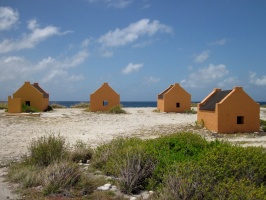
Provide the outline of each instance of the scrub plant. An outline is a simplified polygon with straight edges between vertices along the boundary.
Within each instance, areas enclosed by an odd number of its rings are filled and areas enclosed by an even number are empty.
[[[41,112],[39,110],[33,107],[23,104],[22,105],[22,112],[30,113]]]
[[[36,139],[33,139],[28,148],[29,154],[29,155],[26,159],[26,161],[30,164],[38,166],[47,166],[56,161],[60,160],[65,159],[68,157],[69,153],[68,145],[66,143],[65,138],[64,138],[59,135],[49,134],[40,137]]]
[[[108,113],[117,114],[123,114],[127,112],[121,107],[123,106],[119,105],[116,105],[118,106],[113,106],[109,111],[108,109]]]
[[[70,108],[89,108],[90,107],[90,103],[81,103],[83,102],[76,104],[71,106]]]

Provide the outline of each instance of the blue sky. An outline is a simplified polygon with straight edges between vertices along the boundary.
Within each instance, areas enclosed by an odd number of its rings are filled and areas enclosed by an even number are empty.
[[[0,0],[0,100],[7,100],[7,96],[13,94],[25,81],[38,82],[42,88],[50,94],[50,100],[57,101],[66,100],[89,101],[89,95],[101,86],[103,82],[107,82],[119,94],[122,101],[156,101],[158,94],[164,90],[171,84],[178,83],[191,94],[193,101],[200,101],[215,88],[231,89],[235,86],[242,86],[247,93],[256,101],[266,101],[266,0],[111,0]]]

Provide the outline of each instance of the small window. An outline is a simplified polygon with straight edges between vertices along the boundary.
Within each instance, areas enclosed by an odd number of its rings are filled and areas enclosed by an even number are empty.
[[[108,106],[108,101],[106,100],[103,101],[103,106]]]
[[[30,106],[30,101],[25,101],[25,105],[28,106]]]
[[[176,103],[176,107],[179,108],[180,107],[180,103]]]
[[[242,116],[237,116],[237,124],[244,124],[244,117]]]

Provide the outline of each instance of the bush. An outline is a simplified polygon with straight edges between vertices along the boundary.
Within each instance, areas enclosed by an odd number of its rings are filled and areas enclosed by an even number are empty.
[[[106,174],[124,178],[119,179],[129,179],[122,184],[125,191],[130,193],[138,190],[142,187],[145,187],[153,189],[157,187],[159,183],[161,183],[164,175],[169,170],[178,162],[188,162],[196,159],[209,147],[215,143],[209,143],[199,135],[188,133],[179,133],[154,139],[144,141],[138,138],[117,138],[106,144],[104,144],[96,148],[95,152],[92,158],[92,165],[96,168],[103,170]],[[145,177],[145,181],[141,180],[142,184],[133,187],[128,183],[137,182],[137,180],[132,181],[131,177],[133,173],[138,180],[136,173],[140,175],[136,170],[143,167],[137,168],[137,165],[145,166],[145,160],[152,165],[152,175],[150,174]],[[130,172],[127,176],[121,175],[124,170]],[[145,174],[149,174],[146,171]]]
[[[67,107],[59,104],[54,103],[50,105],[52,106],[51,107],[54,109],[66,108]]]
[[[56,193],[60,190],[66,189],[76,185],[80,179],[81,177],[81,172],[78,167],[78,165],[72,162],[68,161],[62,161],[58,163],[54,163],[48,166],[42,173],[43,180],[42,181],[43,191],[44,195],[46,195]]]
[[[266,189],[265,185],[266,181],[266,156],[264,148],[250,147],[246,148],[242,147],[233,146],[227,143],[221,143],[215,145],[206,152],[206,154],[201,154],[200,158],[191,162],[185,163],[177,163],[173,170],[166,175],[159,193],[159,199],[236,199],[264,199],[266,193]]]
[[[260,124],[262,128],[263,131],[266,132],[266,120],[264,120],[260,119]]]
[[[40,112],[41,111],[33,107],[25,105],[26,104],[22,104],[22,112],[29,113],[30,113]]]
[[[127,112],[121,108],[123,107],[120,105],[118,105],[113,107],[107,112],[109,113],[118,114],[122,114]]]
[[[41,184],[41,178],[40,173],[41,169],[39,167],[31,165],[29,165],[23,161],[20,163],[15,163],[10,166],[8,170],[8,176],[7,174],[8,179],[12,182],[20,182],[21,187],[24,188],[28,188],[37,186]]]
[[[48,112],[53,110],[52,106],[48,105],[46,109],[45,108],[45,112]]]
[[[129,150],[125,153],[125,157],[123,157],[117,160],[116,166],[118,173],[118,182],[121,191],[127,194],[136,193],[143,189],[144,189],[147,184],[147,178],[151,177],[157,163],[155,159],[154,159],[149,155],[144,152],[142,148],[138,149],[134,148]]]
[[[217,173],[217,170],[208,165],[201,165],[197,163],[183,163],[183,164],[176,166],[176,171],[171,172],[165,177],[161,188],[158,193],[158,199],[163,200],[172,200],[195,199],[193,200],[202,199],[255,199],[265,199],[266,190],[265,186],[258,187],[254,185],[251,181],[244,179],[235,180],[235,179],[231,177],[227,177],[221,181],[217,181],[215,174]]]
[[[101,145],[96,148],[92,157],[92,163],[91,163],[94,167],[104,171],[107,174],[117,174],[116,165],[117,160],[121,158],[121,157],[127,149],[136,146],[136,144],[140,145],[142,142],[142,140],[138,138],[127,138],[120,137],[113,139],[111,142],[104,144]]]
[[[185,112],[183,113],[190,114],[197,114],[197,110],[196,112],[193,108],[189,110],[185,110]]]
[[[0,103],[0,109],[7,109],[8,107],[7,103]]]
[[[160,137],[156,139],[148,140],[145,145],[146,151],[151,155],[158,160],[158,164],[155,169],[154,173],[150,180],[149,188],[153,189],[159,185],[162,181],[164,175],[174,166],[178,163],[183,162],[189,162],[198,159],[199,155],[203,154],[207,149],[214,145],[213,143],[209,143],[199,135],[191,133],[183,132],[185,133],[178,133],[166,136]]]
[[[90,103],[82,103],[81,101],[81,103],[74,105],[73,105],[69,108],[89,108],[90,107]]]
[[[59,135],[57,137],[53,134],[49,134],[33,140],[28,148],[29,152],[29,155],[26,160],[31,164],[33,165],[42,166],[47,166],[52,163],[56,161],[64,159],[68,157],[69,151],[68,153],[68,148],[65,142],[65,139]]]
[[[83,163],[87,163],[87,160],[90,160],[92,158],[93,150],[92,148],[91,148],[83,142],[79,140],[80,141],[77,141],[74,147],[74,149],[70,154],[70,158],[73,162],[77,162],[81,161]]]

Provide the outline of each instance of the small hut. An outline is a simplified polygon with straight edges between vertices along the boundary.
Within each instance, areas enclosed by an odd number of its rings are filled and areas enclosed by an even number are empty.
[[[30,84],[30,82],[25,82],[22,87],[21,87],[13,94],[13,98],[10,96],[8,96],[8,112],[11,113],[18,113],[22,112],[22,105],[25,104],[25,105],[33,107],[41,111],[45,111],[48,107],[49,103],[49,94],[42,89],[39,85],[38,83]]]
[[[260,130],[260,105],[253,100],[243,89],[242,87],[234,87],[234,90],[222,90],[218,88],[214,89],[207,97],[198,104],[197,121],[204,123],[204,126],[208,129],[215,132],[224,133],[252,132],[256,132]]]
[[[114,106],[120,105],[120,95],[115,92],[108,84],[109,83],[103,83],[102,86],[90,95],[90,109],[92,112],[101,111],[106,111],[110,109]]]
[[[157,109],[163,112],[184,112],[191,109],[191,95],[185,90],[177,83],[174,84],[169,86],[168,88],[158,95],[157,102]]]

